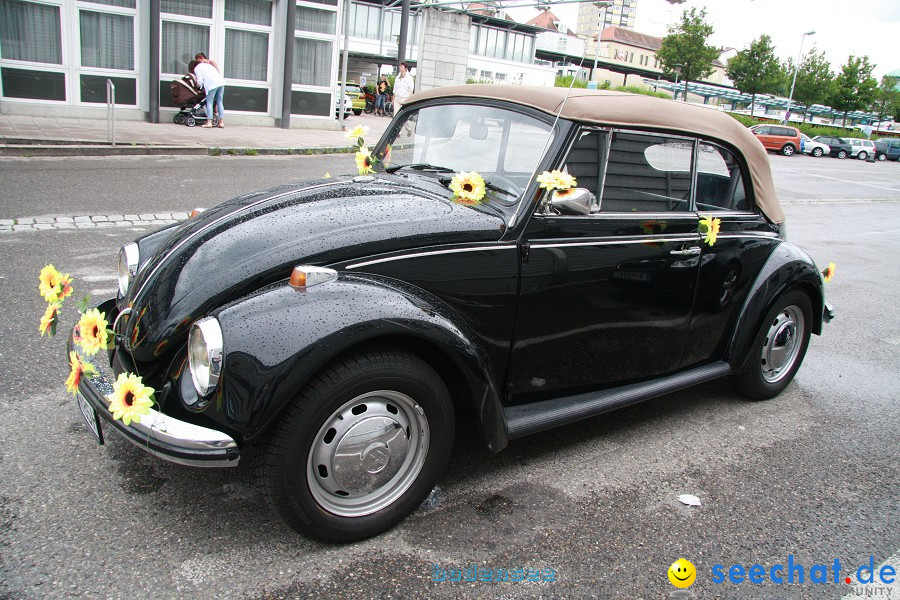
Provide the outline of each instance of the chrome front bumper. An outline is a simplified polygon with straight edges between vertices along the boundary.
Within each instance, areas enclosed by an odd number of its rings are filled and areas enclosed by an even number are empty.
[[[219,431],[178,420],[153,409],[146,415],[142,415],[140,423],[133,422],[127,426],[120,420],[113,419],[105,396],[113,392],[113,377],[110,367],[104,362],[105,354],[98,354],[93,357],[80,357],[92,363],[99,374],[94,377],[82,377],[78,390],[100,418],[133,444],[160,458],[180,464],[207,467],[238,466],[240,451],[234,439]],[[71,332],[66,346],[68,351],[76,350]]]

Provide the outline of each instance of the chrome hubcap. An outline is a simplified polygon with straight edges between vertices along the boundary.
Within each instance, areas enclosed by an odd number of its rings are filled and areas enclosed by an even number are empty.
[[[776,315],[768,330],[762,347],[761,358],[762,376],[768,383],[775,383],[784,378],[796,362],[805,333],[805,324],[802,311],[795,304],[787,307]]]
[[[428,451],[429,429],[423,410],[407,395],[394,391],[373,391],[355,398],[336,410],[320,429],[311,447],[307,463],[307,475],[312,495],[321,507],[334,514],[348,517],[363,516],[378,511],[396,501],[414,482],[424,463]]]

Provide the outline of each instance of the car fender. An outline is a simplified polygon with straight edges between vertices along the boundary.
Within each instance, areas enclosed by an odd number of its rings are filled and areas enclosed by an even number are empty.
[[[743,305],[726,354],[726,359],[735,371],[740,371],[746,363],[762,319],[781,295],[792,288],[801,287],[810,295],[813,311],[811,331],[818,336],[822,330],[824,302],[824,293],[822,277],[812,259],[798,247],[783,241],[775,249],[769,257],[752,285]]]
[[[317,371],[338,356],[362,344],[383,343],[407,348],[420,354],[446,379],[450,389],[462,380],[473,403],[483,441],[490,452],[499,452],[507,445],[507,432],[489,358],[471,328],[441,300],[419,288],[394,280],[377,276],[339,273],[336,280],[307,288],[294,288],[284,281],[273,284],[224,307],[215,313],[222,327],[225,353],[220,388],[207,416],[241,433],[246,441],[258,437]]]

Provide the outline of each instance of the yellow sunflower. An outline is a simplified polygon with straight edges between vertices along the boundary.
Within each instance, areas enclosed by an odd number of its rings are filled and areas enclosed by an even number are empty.
[[[143,385],[141,377],[128,373],[120,373],[116,381],[113,385],[114,392],[106,398],[111,402],[109,408],[114,419],[121,419],[126,426],[133,422],[140,423],[140,415],[148,415],[153,404],[153,395],[155,390],[151,387]]]
[[[830,282],[833,277],[835,272],[836,266],[834,262],[830,262],[825,270],[822,271],[822,277],[825,282]]]
[[[80,344],[86,355],[91,356],[95,354],[100,350],[108,348],[108,323],[105,318],[105,314],[98,311],[95,307],[83,313],[79,321],[78,326]]]
[[[540,187],[549,190],[564,190],[576,187],[577,182],[575,178],[566,172],[557,170],[545,171],[538,176],[536,180],[540,183]]]
[[[72,279],[68,274],[64,275],[59,272],[52,264],[47,264],[41,271],[39,277],[39,291],[41,295],[46,301],[51,303],[63,300],[72,293],[72,289],[71,285]]]
[[[39,330],[42,337],[49,332],[50,337],[55,336],[58,319],[58,312],[61,306],[60,302],[51,302],[48,306],[44,314],[41,319]]]
[[[449,187],[455,194],[455,201],[461,204],[470,205],[474,205],[479,204],[484,197],[486,192],[484,179],[476,171],[470,172],[461,172],[455,175],[452,179]]]
[[[355,141],[363,137],[368,133],[370,128],[367,126],[358,125],[346,133],[345,134],[345,139]]]
[[[700,220],[700,233],[705,233],[704,242],[708,243],[712,247],[715,243],[720,229],[721,219],[717,218],[714,218],[710,215]]]
[[[65,384],[68,391],[75,395],[78,389],[82,376],[92,376],[97,374],[96,370],[92,364],[88,362],[82,362],[75,351],[70,351],[69,355],[71,371],[69,376]]]
[[[356,164],[359,175],[366,175],[375,173],[373,166],[373,159],[368,148],[363,146],[355,155]]]

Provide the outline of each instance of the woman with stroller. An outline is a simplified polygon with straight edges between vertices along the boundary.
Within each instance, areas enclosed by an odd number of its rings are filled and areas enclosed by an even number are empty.
[[[203,88],[206,94],[206,108],[207,122],[201,127],[208,128],[213,128],[213,104],[215,104],[218,115],[218,127],[224,128],[224,106],[223,102],[225,81],[216,64],[208,59],[204,53],[198,53],[195,58],[199,62],[194,68],[193,72],[196,77],[198,86]]]

